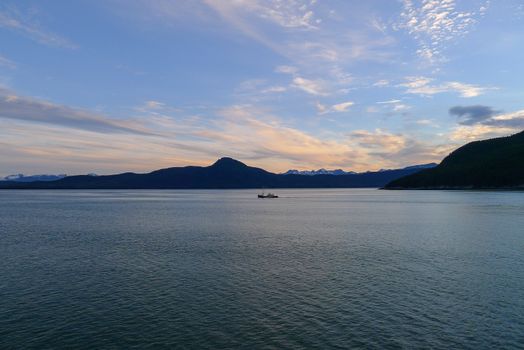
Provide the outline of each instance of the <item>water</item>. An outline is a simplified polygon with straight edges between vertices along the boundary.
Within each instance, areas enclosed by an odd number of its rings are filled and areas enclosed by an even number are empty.
[[[524,348],[524,192],[396,192],[372,190],[278,190],[279,200],[258,200],[255,191],[0,191],[0,348],[209,348],[398,348],[471,349]]]

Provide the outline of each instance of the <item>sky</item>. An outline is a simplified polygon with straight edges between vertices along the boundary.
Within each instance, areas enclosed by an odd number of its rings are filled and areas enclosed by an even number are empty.
[[[181,165],[208,165],[224,155],[276,172],[297,169],[340,168],[353,171],[377,170],[439,161],[455,148],[470,141],[512,134],[524,130],[524,2],[518,0],[189,0],[37,0],[0,1],[0,176],[18,173],[110,174],[128,171],[141,172]]]

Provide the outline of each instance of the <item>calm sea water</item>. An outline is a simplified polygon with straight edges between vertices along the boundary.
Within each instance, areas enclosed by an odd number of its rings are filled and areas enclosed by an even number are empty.
[[[202,348],[390,348],[479,349],[524,348],[524,193],[504,192],[479,192],[344,190],[278,190],[279,200],[258,200],[255,191],[0,191],[0,348]]]

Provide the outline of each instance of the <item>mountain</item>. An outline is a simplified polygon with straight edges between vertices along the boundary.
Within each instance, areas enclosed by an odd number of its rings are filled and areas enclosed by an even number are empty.
[[[422,164],[418,165],[410,166],[403,168],[406,170],[411,170],[413,169],[420,170],[433,168],[439,165],[436,163],[428,163],[426,164]]]
[[[283,173],[283,175],[305,175],[309,176],[322,175],[341,175],[354,174],[356,173],[351,171],[347,172],[341,169],[328,170],[323,168],[316,170],[307,170],[301,171],[293,169],[287,171],[287,172]]]
[[[417,170],[419,171],[425,169],[433,168],[437,166],[439,164],[435,163],[426,163],[428,164],[424,164],[409,166],[402,169],[407,170]],[[390,169],[380,169],[379,172],[388,171],[392,170]]]
[[[47,174],[35,175],[31,175],[27,176],[23,174],[14,174],[16,175],[11,175],[4,177],[3,181],[25,182],[46,181],[53,181],[61,179],[67,176],[66,174],[52,175]]]
[[[420,171],[419,169],[401,169],[343,175],[319,175],[311,176],[290,174],[286,175],[272,173],[259,168],[251,167],[231,158],[222,158],[210,166],[205,167],[191,166],[162,169],[145,174],[127,173],[104,176],[90,176],[86,175],[74,176],[69,176],[56,181],[23,183],[8,181],[0,182],[0,188],[7,189],[218,189],[263,188],[347,188],[380,187],[393,180]]]
[[[473,142],[467,144],[454,151],[441,162],[437,167],[429,169],[392,181],[385,186],[386,189],[499,189],[524,188],[524,131],[511,136]]]
[[[368,171],[363,173],[359,173],[351,171],[345,171],[341,169],[328,170],[323,168],[316,170],[305,170],[301,171],[293,169],[289,170],[281,175],[305,175],[309,176],[324,175],[343,175],[358,174],[371,173]],[[426,163],[428,164],[423,164],[405,167],[401,170],[419,170],[432,168],[438,165],[435,163]],[[399,169],[380,169],[378,172],[397,170]]]

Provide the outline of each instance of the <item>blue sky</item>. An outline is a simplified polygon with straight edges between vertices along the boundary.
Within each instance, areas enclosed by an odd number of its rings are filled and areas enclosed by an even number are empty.
[[[15,173],[112,173],[126,171],[142,172],[176,165],[205,165],[224,155],[274,171],[290,169],[335,168],[358,171],[397,167],[440,160],[456,147],[469,141],[519,132],[524,128],[524,34],[524,4],[519,0],[373,0],[367,1],[337,0],[205,0],[2,1],[0,5],[0,176]]]

